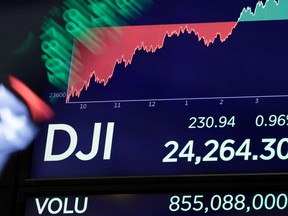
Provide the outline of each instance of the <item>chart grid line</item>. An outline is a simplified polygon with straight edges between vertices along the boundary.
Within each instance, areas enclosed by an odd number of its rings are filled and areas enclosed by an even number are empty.
[[[256,96],[227,96],[219,97],[221,96],[213,97],[201,97],[181,98],[177,98],[157,99],[153,98],[149,99],[142,99],[128,100],[123,99],[117,100],[118,99],[112,100],[104,100],[100,101],[95,100],[91,101],[76,101],[72,102],[70,101],[65,103],[68,104],[72,104],[91,103],[113,103],[120,102],[118,103],[141,102],[151,102],[151,101],[155,102],[174,101],[184,101],[203,100],[208,100],[235,99],[243,99],[270,98],[288,98],[288,95],[263,95],[259,96],[255,95]]]

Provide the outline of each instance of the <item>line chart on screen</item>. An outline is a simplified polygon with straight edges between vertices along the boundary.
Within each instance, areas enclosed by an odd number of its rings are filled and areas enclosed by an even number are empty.
[[[74,51],[72,56],[66,101],[67,104],[80,103],[140,102],[210,100],[239,99],[288,98],[288,90],[284,81],[288,78],[285,72],[287,66],[287,58],[288,16],[287,12],[288,6],[288,0],[275,1],[269,0],[265,4],[259,1],[253,9],[247,7],[240,11],[238,21],[213,22],[139,25],[95,28],[90,29],[97,37],[98,45],[94,52],[78,42],[74,42]]]

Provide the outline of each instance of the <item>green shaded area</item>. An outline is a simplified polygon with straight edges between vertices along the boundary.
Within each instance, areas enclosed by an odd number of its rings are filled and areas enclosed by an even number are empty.
[[[288,20],[288,0],[280,0],[276,1],[272,0],[267,0],[265,4],[261,1],[258,2],[256,6],[254,11],[249,7],[243,9],[238,21],[242,22],[247,21],[263,21],[284,20]]]
[[[55,86],[62,91],[64,91],[67,89],[69,74],[70,69],[65,62],[70,62],[71,60],[73,44],[73,37],[67,33],[65,29],[58,24],[57,22],[52,19],[48,19],[44,21],[42,28],[44,32],[40,37],[42,41],[41,47],[45,54],[42,55],[42,58],[48,71],[48,77],[49,81]]]
[[[67,89],[70,70],[70,64],[73,51],[73,69],[77,69],[77,67],[81,67],[81,63],[79,54],[77,50],[73,50],[74,41],[76,40],[88,48],[91,52],[96,53],[100,52],[103,45],[103,43],[100,39],[101,30],[95,33],[95,28],[92,32],[91,28],[100,27],[108,27],[128,25],[129,20],[140,16],[145,9],[152,4],[152,0],[85,0],[81,1],[75,0],[64,0],[64,5],[62,9],[54,8],[50,12],[51,15],[59,18],[66,24],[63,27],[54,20],[56,19],[46,18],[42,26],[43,33],[40,37],[42,41],[41,47],[44,53],[42,57],[48,71],[48,77],[50,82],[59,89],[63,91]],[[110,38],[117,38],[118,31],[109,32]]]

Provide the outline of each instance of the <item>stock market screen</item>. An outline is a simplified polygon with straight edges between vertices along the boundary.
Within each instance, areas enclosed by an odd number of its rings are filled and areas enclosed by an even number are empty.
[[[287,64],[287,39],[288,0],[248,1],[183,1],[176,3],[172,1],[146,1],[125,7],[121,0],[112,5],[107,2],[77,5],[68,1],[66,11],[62,14],[65,26],[52,19],[47,19],[43,28],[42,40],[43,58],[46,64],[49,81],[45,86],[43,96],[56,113],[55,118],[43,126],[35,143],[31,171],[31,178],[43,178],[137,176],[158,176],[212,174],[287,173],[288,147],[288,138],[286,133],[288,125],[286,72]],[[93,12],[101,14],[101,6],[106,25],[100,25],[99,18],[95,19]]]

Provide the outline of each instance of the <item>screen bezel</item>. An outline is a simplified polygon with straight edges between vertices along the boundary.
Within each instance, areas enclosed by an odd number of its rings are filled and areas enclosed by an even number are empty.
[[[31,180],[27,180],[25,184],[21,186],[18,192],[17,206],[16,215],[24,215],[26,206],[26,202],[29,197],[62,196],[90,196],[97,195],[134,194],[138,195],[143,194],[189,193],[231,193],[235,192],[240,193],[250,193],[248,192],[258,193],[288,191],[288,186],[287,184],[288,176],[251,175],[249,176],[210,176],[186,177],[152,178],[146,177],[140,178],[125,178],[103,179],[85,179],[77,180],[73,179],[65,180],[43,180],[39,181]]]

